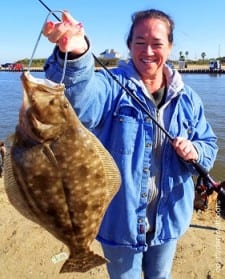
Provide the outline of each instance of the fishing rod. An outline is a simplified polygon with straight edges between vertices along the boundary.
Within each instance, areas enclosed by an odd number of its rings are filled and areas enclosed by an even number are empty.
[[[171,142],[175,139],[169,134],[169,133],[154,117],[144,105],[141,101],[134,93],[134,92],[126,88],[116,77],[92,52],[93,57],[112,78],[129,96],[136,101],[141,108],[150,118],[154,123],[168,138]],[[221,186],[223,186],[224,182],[217,182],[212,178],[207,170],[202,167],[199,163],[194,160],[187,161],[192,164],[196,170],[206,183],[205,183],[209,192],[211,191],[215,191],[225,197],[225,189]],[[59,21],[61,21],[61,20],[45,3],[41,0],[37,0],[50,12],[51,12],[54,17]]]

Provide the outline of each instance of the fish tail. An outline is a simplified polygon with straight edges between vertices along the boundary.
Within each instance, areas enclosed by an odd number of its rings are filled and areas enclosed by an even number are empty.
[[[96,254],[91,251],[87,252],[89,253],[85,253],[85,255],[79,255],[79,257],[74,256],[70,256],[68,260],[64,263],[60,271],[60,273],[73,272],[86,272],[93,268],[106,263],[108,262],[108,260],[101,256]]]

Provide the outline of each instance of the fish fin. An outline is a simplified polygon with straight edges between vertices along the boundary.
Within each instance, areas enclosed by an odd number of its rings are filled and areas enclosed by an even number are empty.
[[[13,134],[15,133],[11,134],[6,137],[5,144],[7,146],[12,146],[13,143],[15,138],[15,134]]]
[[[83,272],[83,273],[88,271],[91,269],[103,264],[105,264],[109,261],[108,260],[101,256],[96,254],[91,251],[88,251],[88,253],[85,253],[82,257],[82,255],[77,256],[79,257],[74,256],[70,256],[68,260],[64,263],[60,271],[60,273],[73,272]]]
[[[50,144],[44,143],[43,146],[43,151],[45,155],[46,155],[49,160],[50,161],[57,167],[58,167],[58,163],[56,158],[52,150],[49,145]]]

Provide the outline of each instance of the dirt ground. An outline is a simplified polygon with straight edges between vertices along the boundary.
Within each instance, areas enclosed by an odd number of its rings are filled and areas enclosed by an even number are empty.
[[[38,225],[26,219],[12,207],[8,200],[3,187],[3,179],[0,177],[0,279],[75,279],[106,279],[108,278],[105,266],[102,266],[85,273],[58,274],[68,252],[67,248],[50,234]],[[194,212],[191,226],[187,232],[181,239],[178,246],[173,269],[173,279],[225,279],[225,219],[220,216],[220,206],[215,207],[215,203],[206,212]],[[101,254],[101,249],[97,241],[93,243],[93,250]]]

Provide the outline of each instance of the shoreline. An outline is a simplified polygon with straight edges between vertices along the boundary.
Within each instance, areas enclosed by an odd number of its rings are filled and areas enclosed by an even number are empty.
[[[179,70],[178,65],[173,66],[175,67],[173,68],[177,70],[181,73],[204,73],[221,74],[225,74],[225,66],[222,66],[220,70],[214,70],[212,71],[210,70],[208,65],[199,65],[191,64],[187,66],[187,68],[180,69]],[[0,72],[21,72],[26,71],[28,70],[26,66],[23,70],[13,70],[2,68],[0,68]],[[30,72],[44,72],[43,67],[30,67]],[[103,67],[96,67],[96,69],[100,69]],[[106,66],[109,69],[114,67],[108,67]]]

